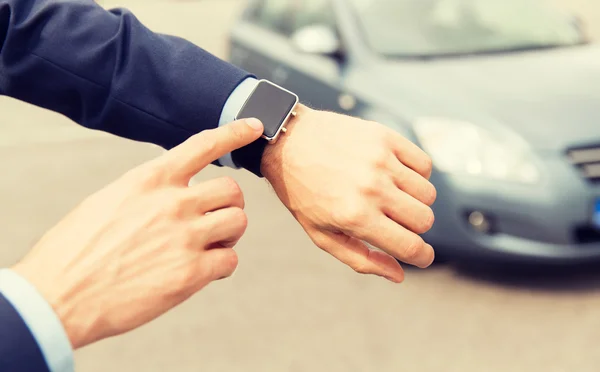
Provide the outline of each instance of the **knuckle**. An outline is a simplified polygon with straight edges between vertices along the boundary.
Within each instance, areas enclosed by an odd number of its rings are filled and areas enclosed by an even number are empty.
[[[385,128],[385,133],[383,133],[383,142],[388,149],[393,149],[402,148],[412,141],[404,135],[390,128]]]
[[[373,156],[372,162],[373,166],[377,169],[384,169],[387,167],[388,159],[387,154],[388,156],[388,154],[382,151],[377,151],[379,152]]]
[[[222,186],[226,189],[228,193],[232,198],[233,199],[237,201],[239,200],[243,200],[243,193],[238,183],[231,177],[223,177],[221,180]]]
[[[425,187],[425,189],[423,192],[423,202],[430,206],[434,204],[437,198],[437,191],[435,187],[430,183]]]
[[[188,270],[183,270],[182,280],[182,284],[185,286],[192,286],[196,281],[198,277],[198,272],[193,268],[196,268],[192,265],[193,266],[187,269]]]
[[[189,225],[182,229],[181,236],[182,241],[183,239],[183,245],[187,248],[194,249],[197,245],[199,236],[205,236],[206,232],[205,228],[202,226],[193,226]]]
[[[172,197],[174,195],[170,194],[163,197],[164,203],[166,210],[173,218],[178,219],[183,217],[183,213],[186,205],[188,201],[184,196]]]
[[[240,208],[231,208],[231,219],[240,230],[245,230],[248,224],[248,219],[246,213]]]
[[[243,139],[244,137],[244,132],[241,127],[241,125],[232,125],[228,126],[230,133],[230,135],[238,141]]]
[[[165,169],[160,161],[156,160],[144,164],[126,173],[124,177],[127,180],[137,185],[142,188],[147,189],[154,188],[161,184],[165,179],[167,175]]]
[[[422,165],[423,171],[428,174],[432,174],[431,173],[433,169],[433,162],[430,156],[426,154],[423,156]]]
[[[394,171],[394,181],[395,181],[397,185],[401,186],[408,185],[412,183],[414,183],[414,174],[411,173],[406,167],[402,165],[395,173]]]
[[[319,248],[325,251],[327,251],[327,240],[325,236],[323,235],[318,234],[317,236],[311,237],[312,240],[315,245]]]
[[[408,261],[415,261],[420,255],[424,247],[424,242],[421,237],[416,236],[416,237],[411,239],[407,244],[403,251],[403,257]]]
[[[219,181],[223,184],[220,186],[228,188],[231,192],[234,192],[239,189],[239,186],[236,181],[232,177],[228,176],[224,176],[219,179]]]
[[[388,160],[389,156],[388,147],[386,146],[380,146],[372,151],[371,156],[371,162],[373,166],[377,169],[383,169],[387,167]]]
[[[147,188],[155,188],[162,184],[166,183],[172,175],[171,172],[161,169],[157,167],[149,168],[149,171],[145,173],[141,179],[142,184]]]
[[[356,273],[363,274],[370,274],[373,272],[372,271],[368,265],[364,263],[353,263],[352,265],[351,263],[351,267]]]
[[[381,192],[381,188],[376,180],[376,176],[372,176],[370,177],[366,177],[365,182],[364,180],[362,184],[360,184],[358,188],[361,195],[364,195],[370,197],[374,197],[378,196]]]
[[[354,204],[346,204],[346,206],[339,209],[333,216],[334,221],[340,228],[352,230],[362,226],[365,222],[367,215],[366,211],[360,203],[356,203]]]
[[[212,153],[216,151],[217,144],[213,137],[212,131],[205,131],[194,136],[194,147],[201,149],[206,153]]]
[[[171,289],[173,295],[180,295],[184,293],[187,293],[189,288],[194,286],[198,279],[198,274],[193,265],[191,267],[187,267],[181,270],[173,277],[174,283]]]
[[[432,228],[434,224],[435,218],[433,211],[431,208],[427,207],[423,217],[420,221],[418,228],[416,232],[417,233],[419,234],[423,234],[427,232]]]
[[[238,255],[234,252],[236,251],[231,250],[232,253],[225,256],[224,256],[222,264],[223,268],[231,275],[236,268],[237,268],[239,261]]]
[[[228,254],[223,255],[216,261],[211,266],[209,270],[208,276],[209,280],[219,280],[224,279],[230,277],[234,273],[237,268],[239,260],[238,256],[232,248],[226,253]]]

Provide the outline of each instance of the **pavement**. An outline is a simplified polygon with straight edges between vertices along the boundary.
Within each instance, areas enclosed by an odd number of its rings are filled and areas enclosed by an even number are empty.
[[[426,270],[409,269],[405,284],[393,285],[377,278],[357,275],[314,247],[265,182],[244,172],[213,167],[200,174],[199,181],[229,174],[238,180],[245,193],[250,226],[237,248],[241,264],[233,278],[213,284],[167,315],[127,335],[106,340],[76,352],[77,372],[177,371],[230,372],[240,371],[421,372],[575,372],[599,371],[598,332],[600,328],[600,268],[520,273],[512,271],[490,272],[487,268],[469,269],[438,265]],[[0,102],[2,136],[0,140],[0,167],[5,175],[0,187],[0,245],[0,266],[11,264],[23,256],[38,238],[81,200],[135,166],[162,153],[162,149],[83,129],[55,114],[4,98]],[[126,5],[153,30],[181,35],[219,55],[224,55],[224,34],[239,8],[238,0],[164,1],[103,1],[104,6]],[[590,0],[572,1],[590,14],[600,15]]]

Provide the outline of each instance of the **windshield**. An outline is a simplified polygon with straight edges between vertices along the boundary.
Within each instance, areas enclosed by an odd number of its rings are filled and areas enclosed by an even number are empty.
[[[577,22],[566,14],[552,7],[543,0],[352,0],[368,42],[374,50],[387,56],[421,57],[479,53],[563,46],[579,44],[585,41]]]

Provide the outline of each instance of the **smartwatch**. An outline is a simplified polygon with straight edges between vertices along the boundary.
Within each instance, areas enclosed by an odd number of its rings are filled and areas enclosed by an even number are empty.
[[[260,168],[262,156],[267,145],[271,143],[275,143],[280,135],[286,132],[286,125],[295,115],[295,109],[299,99],[297,95],[267,80],[260,80],[234,119],[237,120],[247,118],[257,118],[263,123],[264,129],[263,135],[256,141],[233,152],[232,157],[234,162],[237,166],[245,168],[260,177],[263,177]]]

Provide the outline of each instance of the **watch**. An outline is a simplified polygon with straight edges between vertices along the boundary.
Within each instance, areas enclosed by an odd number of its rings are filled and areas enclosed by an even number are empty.
[[[263,135],[256,141],[233,152],[232,157],[234,162],[237,166],[245,168],[260,177],[263,177],[260,168],[262,156],[267,145],[276,142],[280,135],[286,132],[286,125],[295,115],[295,108],[299,101],[299,97],[295,94],[267,80],[260,80],[234,119],[237,120],[247,118],[257,118],[263,123],[264,129]]]

